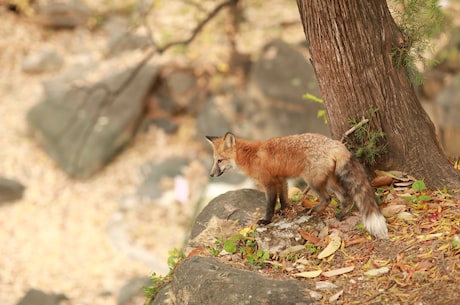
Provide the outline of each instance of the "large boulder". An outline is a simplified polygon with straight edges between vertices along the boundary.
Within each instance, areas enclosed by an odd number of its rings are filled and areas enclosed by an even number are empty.
[[[452,156],[460,156],[460,80],[460,72],[451,82],[448,86],[443,89],[436,98],[435,103],[439,119],[438,124],[439,124],[438,128],[440,131],[441,141],[448,154]]]
[[[213,258],[199,257],[195,256],[182,262],[175,271],[173,281],[162,289],[163,290],[154,301],[152,305],[169,304],[180,304],[197,305],[208,304],[221,305],[234,304],[264,304],[268,305],[287,304],[300,305],[313,304],[313,300],[309,295],[309,290],[313,285],[291,279],[270,279],[258,273],[242,270],[220,262]]]
[[[232,263],[230,259],[211,257],[194,256],[193,253],[201,249],[214,247],[216,238],[228,239],[236,234],[244,227],[248,227],[255,223],[264,214],[265,208],[265,196],[263,192],[250,189],[242,189],[240,190],[227,192],[213,199],[202,211],[198,216],[191,230],[190,237],[186,250],[190,257],[183,261],[175,268],[172,281],[161,289],[151,304],[157,305],[164,304],[215,304],[312,304],[321,295],[316,292],[315,283],[284,278],[267,276],[260,272],[256,272],[242,269],[238,261]],[[266,251],[272,252],[275,248],[266,240],[272,240],[274,244],[281,239],[285,238],[285,233],[290,230],[291,235],[298,232],[300,222],[305,222],[307,218],[303,217],[292,225],[284,224],[283,228],[274,227],[257,234],[265,240]],[[302,243],[298,239],[297,244]]]
[[[270,42],[264,47],[258,60],[253,64],[247,89],[247,98],[242,98],[240,107],[247,120],[240,126],[245,136],[266,138],[276,136],[306,132],[316,132],[328,135],[329,131],[323,120],[317,117],[318,111],[325,108],[321,105],[302,98],[306,93],[319,97],[320,93],[313,68],[304,55],[294,46],[279,40],[275,40]]]
[[[88,178],[102,168],[112,159],[128,144],[142,119],[145,103],[145,98],[156,78],[158,69],[148,64],[138,65],[143,56],[130,53],[125,56],[120,56],[98,66],[81,68],[77,72],[71,71],[45,84],[45,95],[42,101],[30,110],[27,118],[33,133],[46,151],[70,177],[81,179]]]

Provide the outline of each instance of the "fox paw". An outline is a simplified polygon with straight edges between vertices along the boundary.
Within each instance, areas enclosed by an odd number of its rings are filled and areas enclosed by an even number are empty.
[[[258,220],[257,224],[260,225],[266,225],[270,223],[271,221],[272,220],[260,219],[262,220]]]

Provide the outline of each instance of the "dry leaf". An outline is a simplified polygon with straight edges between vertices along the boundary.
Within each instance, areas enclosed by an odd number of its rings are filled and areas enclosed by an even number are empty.
[[[310,278],[314,278],[319,276],[322,272],[322,270],[313,270],[315,271],[310,271],[302,272],[294,274],[294,276],[299,277]]]
[[[304,230],[300,229],[299,232],[303,239],[304,239],[310,243],[314,245],[316,245],[320,243],[320,239],[314,234],[308,232]]]
[[[350,272],[354,270],[355,266],[348,266],[350,267],[345,267],[333,270],[327,271],[322,273],[323,276],[330,277],[344,274]]]
[[[365,238],[354,238],[356,239],[346,240],[345,243],[345,247],[347,247],[357,244],[364,243],[368,240]]]
[[[396,216],[398,218],[406,220],[413,220],[414,218],[414,217],[411,213],[403,211],[403,212],[398,213]]]
[[[318,259],[320,259],[325,258],[333,254],[340,248],[341,244],[341,238],[337,235],[334,234],[333,236],[331,233],[331,240],[324,250],[319,253],[318,255]]]
[[[389,176],[378,176],[372,180],[371,185],[374,187],[379,187],[389,185],[393,182],[393,178]]]
[[[377,276],[388,273],[390,269],[389,268],[389,267],[384,266],[386,267],[383,267],[375,269],[371,269],[365,272],[364,274],[368,276]]]
[[[403,211],[406,207],[406,205],[389,205],[381,209],[382,214],[387,218],[392,217]]]
[[[305,199],[301,203],[304,208],[312,208],[318,204],[318,201],[315,200]]]
[[[329,298],[329,302],[334,302],[338,300],[343,293],[343,290],[340,290],[340,291],[333,295]]]

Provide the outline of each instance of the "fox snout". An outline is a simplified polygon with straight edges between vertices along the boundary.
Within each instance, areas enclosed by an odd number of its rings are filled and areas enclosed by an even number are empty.
[[[217,177],[221,176],[224,172],[224,170],[219,168],[218,166],[213,166],[212,170],[211,168],[210,176],[213,177]]]

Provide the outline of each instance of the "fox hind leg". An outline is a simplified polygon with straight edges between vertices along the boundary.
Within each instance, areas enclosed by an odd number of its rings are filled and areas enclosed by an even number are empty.
[[[331,198],[327,191],[327,177],[317,177],[316,176],[315,181],[307,180],[309,187],[319,196],[320,200],[319,204],[318,204],[311,209],[311,212],[316,212],[314,213],[322,212],[327,206],[330,202]]]
[[[335,193],[340,202],[340,213],[336,215],[337,220],[342,220],[346,214],[347,215],[350,212],[353,207],[354,206],[350,204],[354,201],[351,198],[344,189],[338,182],[336,178],[334,176],[330,176],[328,180],[328,189]]]
[[[288,193],[287,180],[283,178],[279,178],[278,181],[278,186],[277,191],[281,207],[280,209],[283,210],[289,207],[290,206],[290,202],[288,197]]]

